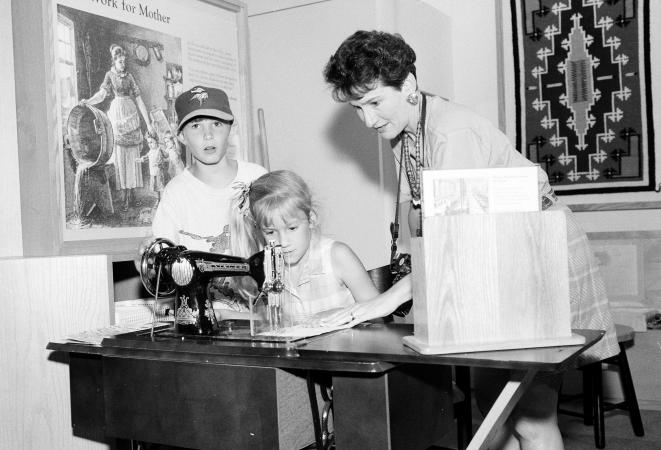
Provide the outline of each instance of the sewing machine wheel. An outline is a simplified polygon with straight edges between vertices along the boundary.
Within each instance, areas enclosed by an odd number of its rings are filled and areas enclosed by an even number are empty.
[[[153,296],[169,296],[175,292],[175,286],[172,282],[166,281],[162,268],[160,282],[158,282],[158,278],[159,265],[157,263],[157,256],[160,251],[165,248],[173,247],[176,245],[169,240],[162,238],[158,238],[151,242],[142,255],[141,261],[140,272],[141,280],[146,290]],[[157,282],[158,284],[158,294],[156,291]]]

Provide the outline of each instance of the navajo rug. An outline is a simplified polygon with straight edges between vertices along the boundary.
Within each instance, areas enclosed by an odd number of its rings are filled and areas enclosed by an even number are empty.
[[[530,159],[545,169],[554,188],[559,194],[586,194],[653,190],[655,186],[649,47],[649,0],[511,0],[517,112],[517,146]]]

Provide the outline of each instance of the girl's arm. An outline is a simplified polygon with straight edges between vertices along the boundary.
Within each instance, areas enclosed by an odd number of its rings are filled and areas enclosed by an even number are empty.
[[[365,321],[387,316],[397,309],[397,307],[410,299],[412,290],[410,273],[395,284],[385,292],[377,295],[369,300],[358,303],[340,310],[333,310],[333,312],[318,318],[319,325],[331,327],[345,325],[353,326]]]
[[[331,260],[335,271],[339,278],[345,283],[352,293],[357,303],[351,306],[316,316],[320,324],[330,326],[336,326],[347,324],[355,325],[361,322],[386,316],[394,311],[402,304],[411,298],[411,278],[409,274],[385,292],[380,294],[369,277],[362,263],[352,250],[346,244],[335,242],[331,252]]]
[[[331,261],[334,270],[339,279],[349,288],[356,302],[364,302],[378,295],[378,291],[369,276],[364,266],[360,260],[350,247],[343,243],[336,241],[331,249]]]

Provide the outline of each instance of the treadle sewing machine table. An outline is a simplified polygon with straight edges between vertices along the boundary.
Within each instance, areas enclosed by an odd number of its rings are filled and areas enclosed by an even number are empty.
[[[74,435],[100,440],[110,437],[145,441],[194,448],[278,448],[278,417],[274,368],[325,371],[332,375],[335,443],[339,450],[350,449],[425,448],[434,442],[439,427],[449,428],[452,422],[451,389],[451,366],[503,368],[513,370],[511,378],[467,448],[486,448],[494,430],[503,423],[538,371],[565,370],[575,357],[602,337],[602,331],[573,330],[587,338],[584,345],[441,355],[422,355],[404,346],[401,338],[412,334],[413,326],[405,324],[365,324],[354,328],[289,343],[275,343],[195,338],[177,339],[131,333],[104,339],[100,346],[62,342],[49,342],[47,349],[69,353],[70,361],[72,426]],[[432,416],[440,407],[445,413],[442,418]]]

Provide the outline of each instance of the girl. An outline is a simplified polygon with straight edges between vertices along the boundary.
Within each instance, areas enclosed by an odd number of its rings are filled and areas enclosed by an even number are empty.
[[[317,313],[348,306],[376,297],[378,292],[358,257],[346,244],[335,241],[319,233],[309,188],[302,178],[293,172],[286,170],[279,170],[262,175],[239,195],[239,209],[244,212],[245,224],[249,235],[246,244],[250,247],[245,254],[253,254],[271,240],[282,246],[284,259],[284,279],[286,299],[283,309],[286,318],[295,323],[307,321]]]
[[[154,133],[147,133],[145,137],[149,148],[147,154],[141,157],[139,161],[148,161],[149,175],[149,187],[157,196],[157,204],[160,200],[160,196],[164,186],[163,180],[162,165],[164,159],[164,155],[158,141],[158,136]]]
[[[168,130],[164,136],[165,148],[165,152],[168,163],[168,169],[167,171],[168,181],[183,172],[185,166],[180,156],[180,153],[176,139]]]

